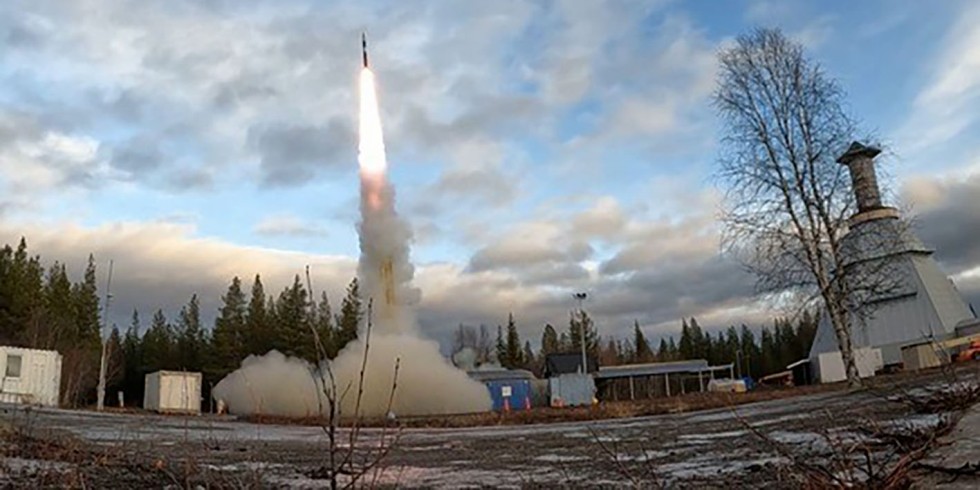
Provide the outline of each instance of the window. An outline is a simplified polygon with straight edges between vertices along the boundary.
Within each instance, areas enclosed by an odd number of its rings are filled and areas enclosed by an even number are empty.
[[[21,375],[22,355],[14,355],[8,354],[6,361],[6,377],[19,378]]]

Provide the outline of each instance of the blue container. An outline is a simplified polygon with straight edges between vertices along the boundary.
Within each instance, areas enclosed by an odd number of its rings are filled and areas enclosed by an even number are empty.
[[[494,411],[503,411],[508,409],[512,411],[530,409],[531,390],[529,380],[518,380],[494,380],[485,382],[492,399],[492,407]]]

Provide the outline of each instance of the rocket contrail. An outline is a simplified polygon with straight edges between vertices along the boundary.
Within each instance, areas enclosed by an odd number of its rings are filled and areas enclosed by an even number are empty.
[[[393,367],[399,358],[400,365],[392,409],[398,415],[440,414],[485,411],[490,409],[490,396],[484,385],[469,378],[466,373],[457,369],[439,352],[439,343],[419,337],[414,308],[419,303],[420,293],[412,284],[414,272],[409,253],[411,234],[408,224],[396,214],[393,188],[387,178],[387,160],[374,75],[367,63],[366,40],[362,35],[362,67],[360,75],[360,92],[358,156],[361,198],[360,203],[361,219],[358,225],[361,252],[358,269],[361,297],[373,303],[370,349],[364,342],[364,324],[357,339],[346,346],[329,364],[339,387],[357,386],[365,365],[363,398],[358,403],[353,396],[341,397],[340,403],[343,416],[352,416],[355,405],[364,416],[385,416],[395,383]],[[318,372],[304,361],[272,351],[263,356],[248,356],[240,369],[230,374],[214,387],[215,397],[225,402],[232,413],[259,413],[298,417],[309,416],[326,406],[314,380]]]
[[[394,191],[387,178],[387,161],[374,75],[367,65],[366,40],[362,37],[364,65],[361,70],[360,93],[358,160],[360,169],[361,201],[361,221],[359,225],[361,255],[358,270],[358,274],[364,296],[373,300],[376,325],[379,333],[403,333],[414,328],[415,320],[410,306],[418,301],[419,292],[411,286],[414,270],[409,259],[409,245],[411,234],[409,227],[396,213],[394,205]]]

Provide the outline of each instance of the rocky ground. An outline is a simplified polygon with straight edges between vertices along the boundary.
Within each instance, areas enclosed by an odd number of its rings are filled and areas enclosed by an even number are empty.
[[[425,488],[497,487],[599,487],[794,488],[805,482],[836,484],[857,483],[876,488],[897,488],[943,475],[920,466],[917,461],[928,455],[936,466],[944,465],[936,437],[953,438],[980,423],[975,410],[967,409],[960,425],[953,429],[965,404],[954,406],[936,393],[949,393],[951,381],[935,373],[929,376],[904,377],[886,386],[859,392],[824,392],[705,411],[612,420],[462,428],[362,429],[354,441],[358,461],[374,462],[382,451],[386,456],[358,482],[358,486]],[[323,427],[258,424],[211,416],[180,417],[4,407],[3,482],[17,485],[128,488],[252,488],[259,487],[328,488],[329,478],[324,470],[331,448]],[[342,458],[350,444],[350,431],[339,431],[335,454]],[[970,485],[974,476],[960,474],[956,481]],[[980,461],[963,455],[955,464]],[[350,477],[340,474],[341,484]]]

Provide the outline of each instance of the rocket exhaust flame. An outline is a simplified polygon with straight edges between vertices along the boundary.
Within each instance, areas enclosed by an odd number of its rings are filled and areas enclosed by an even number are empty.
[[[486,411],[490,409],[490,396],[484,385],[471,379],[442,356],[437,342],[418,337],[414,308],[421,295],[412,285],[414,271],[409,255],[410,227],[395,211],[394,190],[386,178],[387,162],[374,75],[367,65],[366,40],[362,36],[363,66],[360,76],[360,106],[358,156],[361,197],[361,220],[358,224],[361,254],[358,266],[358,276],[362,300],[373,302],[373,326],[364,377],[364,393],[359,405],[362,416],[384,416],[394,382],[393,366],[398,358],[401,362],[392,407],[397,415],[420,415]],[[230,412],[305,417],[326,405],[314,379],[317,371],[304,361],[271,351],[264,356],[248,356],[240,369],[230,374],[214,387],[214,397],[225,402]],[[338,387],[357,387],[366,348],[362,337],[349,344],[329,363]],[[352,416],[356,400],[349,396],[339,398],[343,416]]]

